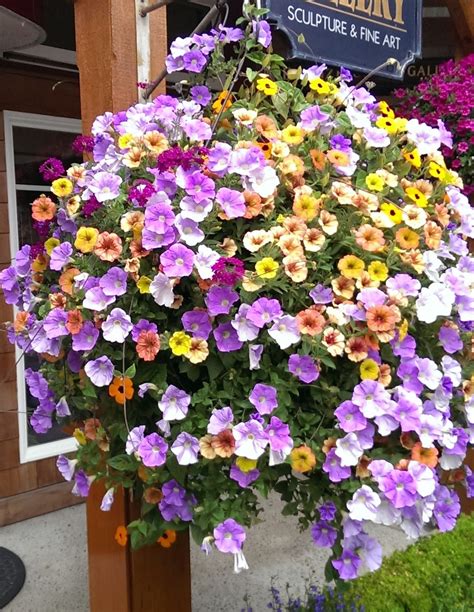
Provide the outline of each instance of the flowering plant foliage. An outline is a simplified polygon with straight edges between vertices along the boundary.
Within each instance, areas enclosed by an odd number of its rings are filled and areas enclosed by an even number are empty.
[[[474,318],[474,265],[465,238],[474,236],[474,214],[461,190],[461,179],[446,167],[440,149],[447,131],[400,118],[363,88],[352,85],[348,70],[325,80],[325,65],[288,71],[282,58],[272,53],[270,29],[257,11],[239,28],[221,28],[172,43],[167,69],[197,72],[188,97],[158,96],[154,101],[98,117],[92,127],[93,142],[82,139],[78,146],[91,151],[92,161],[70,167],[64,177],[58,164],[48,163],[54,197],[42,196],[32,204],[32,217],[43,228],[39,243],[22,247],[0,278],[6,301],[18,309],[8,337],[22,349],[43,356],[40,371],[26,370],[26,383],[38,404],[30,423],[37,433],[49,430],[53,417],[76,423],[77,456],[58,458],[59,469],[78,495],[87,496],[92,480],[103,479],[107,490],[101,509],[109,510],[117,487],[131,488],[142,504],[142,517],[127,526],[134,547],[189,526],[207,554],[213,547],[235,556],[236,571],[247,566],[242,550],[247,530],[260,511],[260,496],[276,491],[286,503],[284,514],[298,516],[317,544],[334,550],[328,568],[343,579],[355,578],[364,567],[375,569],[381,562],[381,546],[365,532],[365,523],[399,524],[411,538],[433,525],[444,531],[453,528],[460,508],[453,482],[474,480],[462,461],[474,432],[474,381],[461,356],[469,349]],[[204,85],[207,76],[229,75],[216,96]],[[227,60],[223,46],[234,46],[237,60]]]
[[[474,53],[457,62],[451,60],[441,65],[437,73],[410,90],[398,89],[394,93],[397,98],[397,112],[404,116],[418,119],[433,127],[439,127],[442,131],[446,128],[452,132],[452,138],[447,137],[441,149],[446,160],[453,169],[457,170],[464,181],[464,192],[469,196],[474,193],[473,178],[474,138],[473,134],[474,122]]]

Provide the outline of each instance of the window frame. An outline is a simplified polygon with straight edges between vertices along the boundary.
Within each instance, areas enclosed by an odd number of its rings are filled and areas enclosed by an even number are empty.
[[[9,241],[11,258],[19,250],[19,244],[16,190],[25,190],[37,191],[35,185],[16,184],[13,127],[19,127],[82,134],[81,122],[79,119],[3,110],[4,120],[6,173],[9,227]],[[25,369],[21,350],[15,346],[17,400],[20,462],[22,464],[75,451],[77,447],[77,443],[73,437],[51,442],[40,443],[34,446],[28,446],[28,421],[26,401],[26,393],[24,373]],[[49,189],[44,186],[37,186],[43,192]],[[13,313],[17,312],[16,306]]]

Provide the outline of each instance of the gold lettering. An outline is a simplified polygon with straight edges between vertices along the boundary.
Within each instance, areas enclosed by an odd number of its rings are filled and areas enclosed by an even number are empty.
[[[380,17],[389,21],[392,21],[392,17],[390,11],[389,0],[374,0],[374,6],[372,14],[373,16]]]
[[[367,14],[370,15],[372,14],[372,4],[373,0],[358,0],[357,7],[356,5],[356,10]]]
[[[351,9],[353,12],[355,8],[355,4],[356,0],[339,0],[339,3],[341,7],[345,7]]]
[[[394,20],[395,22],[400,24],[404,24],[403,15],[403,4],[404,0],[395,0],[395,5],[396,3],[395,10],[395,16]]]

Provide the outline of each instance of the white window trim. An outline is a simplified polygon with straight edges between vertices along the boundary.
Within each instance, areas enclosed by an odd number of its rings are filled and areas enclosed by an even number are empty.
[[[37,190],[35,186],[16,184],[15,173],[13,127],[24,127],[35,129],[81,133],[81,121],[77,119],[11,111],[4,111],[5,146],[9,225],[9,232],[10,254],[17,253],[19,245],[16,190]],[[74,438],[70,438],[41,444],[34,446],[28,446],[28,427],[26,409],[26,396],[24,378],[24,359],[21,359],[22,351],[15,346],[15,358],[18,363],[16,370],[17,382],[18,408],[19,446],[20,463],[25,463],[54,456],[63,453],[74,452],[77,448],[77,444]],[[40,190],[46,191],[46,187],[41,187]]]

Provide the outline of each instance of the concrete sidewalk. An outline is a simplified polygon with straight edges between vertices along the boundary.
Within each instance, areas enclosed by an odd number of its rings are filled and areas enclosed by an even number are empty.
[[[280,516],[281,501],[270,499],[265,506],[265,522],[254,527],[248,534],[245,552],[250,570],[237,575],[233,574],[233,557],[215,553],[206,558],[193,543],[191,552],[192,568],[193,612],[239,612],[244,606],[244,595],[249,595],[254,612],[266,612],[269,599],[269,589],[273,580],[276,586],[283,589],[289,584],[294,595],[303,593],[306,583],[323,584],[327,553],[312,544],[309,532],[299,533],[295,519]],[[27,575],[24,587],[14,600],[5,608],[3,612],[89,612],[87,575],[85,505],[80,505],[9,526],[0,529],[0,545],[10,549],[18,554],[26,565]],[[403,533],[396,529],[375,527],[371,531],[381,542],[386,555],[409,544]]]

